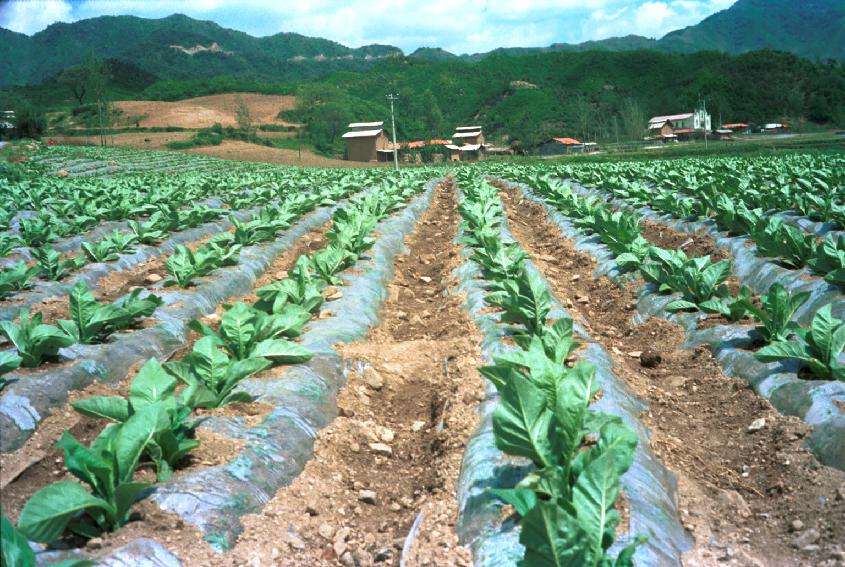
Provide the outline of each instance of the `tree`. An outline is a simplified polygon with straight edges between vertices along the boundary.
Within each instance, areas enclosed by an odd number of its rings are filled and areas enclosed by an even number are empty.
[[[576,130],[582,141],[586,141],[590,138],[589,133],[595,119],[595,108],[586,96],[576,96],[570,103],[570,112],[573,118],[573,122]]]
[[[442,112],[433,93],[428,89],[422,94],[423,116],[423,123],[426,133],[428,139],[435,138],[440,138],[444,136],[445,120]]]
[[[629,140],[640,140],[643,136],[646,124],[645,114],[639,103],[633,98],[629,97],[623,101],[620,111],[622,126],[622,131],[625,138]]]
[[[59,76],[58,81],[70,89],[79,106],[83,104],[84,98],[87,93],[88,85],[88,75],[86,66],[65,69]]]
[[[46,118],[43,110],[32,105],[26,102],[22,102],[15,110],[16,129],[19,137],[25,137],[38,139],[46,128]]]
[[[235,118],[239,129],[248,134],[251,134],[253,129],[253,119],[249,107],[243,98],[239,94],[235,100]]]

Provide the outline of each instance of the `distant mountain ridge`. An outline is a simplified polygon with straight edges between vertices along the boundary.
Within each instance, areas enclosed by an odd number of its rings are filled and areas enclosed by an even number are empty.
[[[350,48],[330,40],[309,37],[294,33],[283,33],[257,38],[243,32],[224,28],[213,22],[196,20],[179,14],[160,19],[146,19],[133,16],[104,16],[70,23],[55,23],[30,37],[0,28],[0,86],[38,83],[66,68],[82,64],[93,52],[97,57],[122,60],[162,79],[190,79],[226,75],[248,75],[284,81],[321,76],[336,70],[364,70],[383,58],[403,56],[403,52],[394,46],[374,45]]]
[[[809,59],[845,61],[845,0],[738,0],[729,8],[713,14],[695,25],[668,33],[659,40],[636,35],[630,35],[574,44],[556,43],[547,47],[527,48],[500,48],[484,53],[458,55],[438,49],[437,58],[443,60],[451,57],[478,61],[492,54],[523,55],[551,52],[577,52],[593,50],[624,51],[640,49],[651,49],[671,53],[689,53],[701,51],[720,51],[735,55],[755,50],[768,49],[790,52]],[[409,56],[414,57],[430,58],[429,48],[421,48]]]
[[[384,59],[405,56],[399,48],[387,45],[372,45],[350,48],[330,40],[286,32],[258,38],[242,32],[225,28],[213,22],[196,20],[183,15],[176,14],[162,19],[146,19],[133,16],[104,16],[70,23],[55,23],[30,37],[0,27],[0,86],[37,84],[65,69],[83,63],[92,53],[98,57],[122,61],[160,79],[200,79],[218,76],[247,76],[275,81],[301,80],[324,76],[336,71],[363,71]],[[579,52],[592,50],[627,51],[642,49],[686,53],[713,49],[734,54],[765,48],[787,51],[812,59],[845,61],[845,0],[739,0],[729,8],[712,15],[696,25],[672,32],[658,40],[632,35],[576,44],[553,44],[547,47],[494,49],[490,52],[459,56],[439,48],[421,48],[410,54],[408,58],[431,61],[463,60],[476,61],[498,54],[517,56],[551,52]]]

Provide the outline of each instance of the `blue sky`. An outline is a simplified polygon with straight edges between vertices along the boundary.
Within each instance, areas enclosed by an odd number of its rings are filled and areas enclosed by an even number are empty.
[[[223,26],[260,36],[286,31],[327,38],[352,47],[373,43],[382,43],[398,46],[408,53],[421,46],[442,47],[455,53],[470,53],[511,46],[545,46],[555,42],[571,43],[630,34],[659,37],[672,30],[695,24],[708,15],[731,6],[735,0],[395,0],[388,2],[365,0],[257,0],[236,2],[228,0],[0,0],[0,26],[31,35],[56,21],[69,22],[101,15],[129,14],[149,18],[159,18],[178,12],[199,19],[212,20]]]

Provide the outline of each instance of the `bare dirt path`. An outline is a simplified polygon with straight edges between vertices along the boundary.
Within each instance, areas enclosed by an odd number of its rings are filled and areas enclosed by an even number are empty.
[[[398,565],[404,541],[418,513],[424,514],[407,565],[470,565],[470,553],[457,545],[455,527],[457,506],[454,491],[465,444],[477,421],[473,408],[484,392],[477,372],[479,339],[457,296],[443,296],[459,257],[453,243],[458,223],[454,189],[446,185],[438,187],[432,205],[408,240],[409,254],[399,259],[396,276],[383,312],[383,323],[362,342],[341,347],[345,357],[364,362],[362,371],[353,371],[339,397],[340,416],[318,435],[314,457],[291,486],[281,489],[261,513],[244,518],[245,530],[232,552],[222,558],[220,565]]]
[[[653,433],[651,444],[656,454],[678,477],[683,522],[696,539],[696,547],[685,556],[685,566],[826,566],[843,565],[845,534],[845,473],[819,464],[801,444],[809,428],[795,417],[784,417],[740,379],[726,377],[707,349],[681,350],[683,332],[677,325],[658,318],[636,327],[631,324],[635,299],[633,292],[619,289],[609,279],[593,277],[594,260],[574,247],[546,217],[544,209],[513,191],[502,191],[513,235],[548,279],[559,298],[613,357],[619,374],[638,395],[649,402],[650,410],[643,420]],[[750,432],[749,427],[758,419],[766,420],[762,429]]]

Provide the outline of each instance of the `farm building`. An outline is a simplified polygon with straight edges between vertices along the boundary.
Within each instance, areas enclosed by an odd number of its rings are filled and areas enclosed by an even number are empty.
[[[455,132],[452,136],[451,143],[444,145],[449,151],[449,157],[450,161],[477,161],[484,158],[484,138],[481,126],[464,126],[462,127],[456,127]]]
[[[752,125],[747,123],[730,123],[728,124],[722,124],[720,129],[725,129],[730,130],[735,133],[744,134],[752,134]]]
[[[560,155],[572,153],[579,153],[584,151],[584,145],[578,140],[573,138],[559,137],[554,137],[540,144],[536,149],[537,155]]]
[[[763,126],[761,131],[765,133],[784,133],[789,131],[789,125],[781,123],[768,123]]]
[[[346,152],[345,159],[351,161],[367,162],[380,161],[380,155],[386,153],[392,156],[392,149],[388,149],[388,138],[383,126],[383,122],[366,122],[364,123],[352,123],[348,125],[349,131],[342,136],[346,143]]]
[[[693,112],[672,115],[658,116],[652,117],[649,121],[648,126],[649,132],[661,131],[667,123],[673,129],[673,133],[680,136],[680,131],[689,130],[696,134],[712,130],[711,115],[702,109],[698,109]]]
[[[655,139],[667,142],[671,141],[677,138],[675,134],[672,122],[667,119],[666,121],[662,122],[657,121],[649,123],[649,134],[648,139]]]

